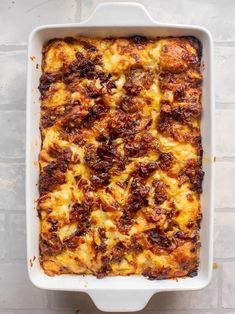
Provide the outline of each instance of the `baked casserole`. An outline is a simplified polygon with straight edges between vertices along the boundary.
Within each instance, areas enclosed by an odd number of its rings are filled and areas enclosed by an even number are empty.
[[[201,62],[201,46],[197,39],[190,37],[146,38],[139,35],[128,38],[91,38],[81,37],[50,40],[43,48],[42,71],[39,87],[41,94],[41,118],[40,122],[42,145],[39,159],[40,170],[38,210],[40,221],[40,260],[42,268],[47,275],[66,274],[92,274],[100,278],[105,276],[141,274],[151,279],[166,279],[197,275],[200,242],[199,231],[201,218],[200,197],[203,176],[202,165],[202,152],[200,128],[202,75],[200,70]]]

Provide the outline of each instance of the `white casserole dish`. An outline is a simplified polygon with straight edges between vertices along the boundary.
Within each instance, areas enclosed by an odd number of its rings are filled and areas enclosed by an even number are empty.
[[[213,206],[214,184],[213,139],[214,100],[213,91],[212,54],[212,39],[210,33],[203,28],[197,26],[160,24],[153,20],[141,4],[117,2],[119,3],[107,3],[99,5],[88,20],[80,23],[61,25],[49,25],[36,28],[31,34],[29,39],[28,54],[27,93],[27,136],[26,161],[27,245],[28,271],[30,279],[34,285],[42,289],[87,292],[91,297],[98,308],[104,311],[135,311],[143,309],[152,295],[157,292],[168,291],[194,290],[203,288],[209,283],[212,272],[212,258]],[[135,35],[156,36],[195,36],[201,41],[203,48],[203,73],[204,77],[202,102],[203,112],[201,129],[202,135],[202,143],[204,151],[203,166],[205,173],[203,184],[203,193],[201,199],[203,218],[201,229],[200,269],[197,277],[174,280],[167,280],[151,281],[141,276],[109,277],[101,279],[91,276],[65,275],[50,277],[44,274],[39,263],[39,220],[37,216],[36,203],[38,196],[38,185],[39,170],[37,161],[41,143],[39,128],[40,107],[38,86],[41,73],[41,52],[43,44],[48,40],[56,37],[73,36],[78,34],[88,36],[111,36],[115,37]],[[28,262],[36,256],[33,265]],[[38,70],[35,64],[39,64]]]

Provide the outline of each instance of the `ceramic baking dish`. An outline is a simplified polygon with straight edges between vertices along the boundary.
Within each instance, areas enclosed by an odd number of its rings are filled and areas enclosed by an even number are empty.
[[[28,271],[30,279],[34,285],[42,289],[70,291],[82,291],[89,294],[98,308],[104,311],[135,311],[143,309],[154,293],[165,291],[176,291],[201,289],[209,283],[212,272],[212,245],[214,178],[213,151],[213,130],[214,108],[212,62],[212,39],[210,33],[202,27],[183,25],[171,25],[161,24],[153,20],[142,5],[134,3],[108,3],[99,5],[88,20],[83,22],[63,25],[52,25],[42,26],[33,30],[29,38],[28,55],[27,90],[27,137],[26,160],[26,191],[27,213],[27,243]],[[107,277],[103,279],[98,279],[94,276],[64,275],[50,277],[44,274],[39,263],[39,221],[35,207],[38,196],[38,185],[39,170],[37,162],[40,149],[40,140],[39,124],[40,110],[39,93],[37,88],[41,72],[40,67],[42,46],[47,40],[57,37],[72,36],[79,35],[90,36],[111,36],[115,37],[135,35],[156,36],[195,36],[201,41],[203,49],[203,73],[204,77],[202,102],[203,112],[201,129],[202,135],[202,142],[204,151],[203,166],[205,173],[203,184],[203,193],[201,199],[203,218],[201,229],[200,269],[197,277],[174,280],[160,280],[151,281],[141,276],[127,276]]]

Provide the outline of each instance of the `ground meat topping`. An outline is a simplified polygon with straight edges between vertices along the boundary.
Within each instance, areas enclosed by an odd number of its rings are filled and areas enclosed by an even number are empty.
[[[128,201],[128,208],[132,211],[136,212],[137,210],[141,209],[142,206],[148,206],[148,201],[147,197],[149,193],[150,188],[147,186],[145,186],[143,185],[134,178],[132,181],[131,186],[131,190],[130,195]]]
[[[154,150],[157,151],[159,150],[159,146],[158,143],[151,133],[145,133],[136,139],[131,139],[127,140],[125,147],[127,154],[132,157],[139,157],[147,154],[150,150]]]
[[[147,268],[143,271],[142,275],[146,277],[150,280],[160,280],[169,278],[171,269],[170,267],[162,267],[159,269],[155,269]]]
[[[75,222],[77,223],[77,227],[76,236],[78,236],[83,234],[86,232],[90,225],[90,210],[85,208],[80,204],[77,203],[73,205],[73,208],[69,215],[70,222]]]
[[[166,171],[170,170],[174,162],[174,157],[172,153],[162,153],[159,158],[159,163],[160,163],[159,165],[161,169],[161,170]]]
[[[39,186],[39,190],[42,195],[49,192],[53,191],[56,187],[64,183],[65,183],[65,173],[69,164],[72,154],[70,148],[66,148],[62,154],[61,155],[57,160],[52,162],[43,168],[43,173],[42,171],[40,175]]]
[[[155,203],[156,205],[160,205],[166,201],[167,199],[166,184],[165,186],[164,182],[158,180],[154,180],[152,184],[154,188],[154,197]]]
[[[40,238],[40,253],[41,255],[50,256],[52,255],[53,256],[58,254],[61,253],[61,252],[63,248],[62,244],[57,234],[55,233],[41,233]]]
[[[182,186],[185,182],[189,182],[190,183],[190,187],[192,191],[196,191],[199,193],[203,192],[202,191],[202,182],[204,174],[204,173],[201,168],[201,162],[194,159],[190,159],[186,161],[186,164],[184,168],[179,172],[178,177],[179,182],[179,186]]]

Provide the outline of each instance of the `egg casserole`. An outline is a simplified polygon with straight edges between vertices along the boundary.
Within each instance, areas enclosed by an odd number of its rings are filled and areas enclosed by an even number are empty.
[[[42,72],[39,85],[41,106],[40,125],[42,144],[39,160],[40,168],[38,210],[40,221],[40,263],[45,273],[51,276],[62,274],[91,274],[98,277],[135,274],[145,276],[150,279],[167,279],[197,275],[200,243],[199,232],[201,218],[200,197],[203,176],[202,165],[202,152],[200,126],[201,108],[201,44],[196,38],[190,37],[147,38],[140,36],[124,38],[89,38],[83,37],[54,39],[43,45]]]

